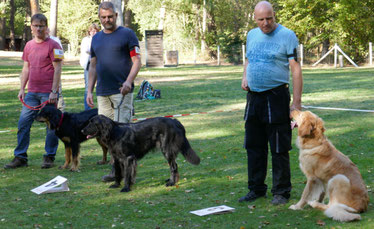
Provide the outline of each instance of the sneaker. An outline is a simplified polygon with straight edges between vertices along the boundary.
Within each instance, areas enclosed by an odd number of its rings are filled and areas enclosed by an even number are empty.
[[[27,161],[27,159],[24,159],[19,157],[15,157],[10,163],[5,165],[4,168],[7,169],[14,169],[20,167],[26,167],[28,166]]]
[[[254,193],[256,192],[251,191],[244,196],[239,199],[239,202],[245,202],[243,201],[251,202],[255,201],[257,198],[264,197],[267,195],[265,194],[261,195]]]
[[[110,173],[108,175],[104,175],[102,178],[102,181],[105,182],[111,182],[115,181],[115,170],[113,165],[112,164],[112,169]]]
[[[274,195],[273,200],[270,202],[274,205],[278,205],[285,204],[288,202],[288,199],[281,195]]]
[[[43,157],[43,162],[41,167],[42,169],[46,169],[50,168],[54,166],[54,158],[46,156]]]

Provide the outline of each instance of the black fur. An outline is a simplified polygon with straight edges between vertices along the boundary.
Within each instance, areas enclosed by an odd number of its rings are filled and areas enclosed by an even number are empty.
[[[185,130],[183,126],[179,121],[173,119],[160,117],[145,120],[140,122],[127,124],[115,122],[101,114],[92,118],[82,132],[89,137],[95,137],[101,140],[101,142],[107,146],[114,160],[115,176],[115,183],[109,187],[115,188],[120,186],[121,179],[124,178],[124,187],[120,192],[126,192],[130,191],[130,186],[135,183],[136,169],[137,161],[144,157],[148,152],[157,147],[160,148],[170,167],[171,176],[167,181],[166,186],[171,186],[176,184],[179,179],[178,167],[175,161],[179,152],[182,152],[187,161],[195,165],[200,164],[200,159],[191,147],[185,135]]]
[[[98,109],[92,109],[78,113],[70,113],[64,112],[62,121],[60,122],[62,116],[62,112],[53,106],[45,106],[38,114],[35,119],[40,122],[45,122],[50,129],[54,130],[57,137],[64,143],[65,147],[65,164],[59,168],[67,169],[71,161],[72,161],[71,171],[78,171],[79,165],[80,144],[88,139],[86,135],[83,135],[81,131],[87,124],[91,118],[98,115]],[[107,152],[107,147],[103,144],[102,144],[98,138],[98,141],[102,148],[103,152],[103,159],[100,163],[102,164],[107,162],[106,158]]]

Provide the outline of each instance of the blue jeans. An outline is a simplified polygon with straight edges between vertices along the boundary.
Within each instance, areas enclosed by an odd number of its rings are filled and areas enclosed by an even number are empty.
[[[85,110],[87,110],[91,109],[88,105],[86,100],[87,96],[88,86],[88,79],[89,73],[88,75],[88,70],[84,70],[84,77],[85,85],[84,100],[84,106]]]
[[[24,106],[23,105],[18,124],[17,141],[17,146],[14,151],[14,156],[20,158],[27,159],[27,151],[29,146],[30,140],[30,129],[33,122],[38,112],[37,110],[32,110]],[[47,128],[46,135],[45,148],[46,154],[42,155],[54,158],[58,147],[58,138],[55,134],[54,131]],[[45,101],[49,99],[49,93],[34,93],[30,92],[25,95],[24,101],[27,105],[32,106],[37,106],[41,104]],[[54,106],[53,104],[49,104],[46,106]]]

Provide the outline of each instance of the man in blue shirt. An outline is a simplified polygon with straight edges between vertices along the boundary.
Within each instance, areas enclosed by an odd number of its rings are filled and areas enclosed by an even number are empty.
[[[115,12],[113,3],[109,2],[102,2],[99,6],[99,18],[104,28],[101,32],[96,33],[92,39],[91,48],[91,57],[89,71],[89,78],[87,96],[87,104],[92,108],[94,106],[92,93],[97,80],[96,92],[98,105],[98,113],[106,116],[116,121],[124,123],[130,122],[132,117],[134,81],[141,67],[140,53],[138,40],[135,34],[131,29],[122,27],[116,25],[117,13]],[[114,181],[114,175],[113,170],[110,174],[103,177],[103,181]]]
[[[291,147],[291,140],[290,109],[301,109],[302,79],[301,67],[297,60],[297,51],[298,41],[294,32],[275,22],[275,14],[270,3],[266,1],[261,1],[255,7],[254,16],[258,27],[248,32],[246,45],[247,49],[241,89],[248,91],[247,98],[247,105],[245,111],[245,137],[244,146],[247,151],[248,165],[248,194],[239,199],[239,202],[255,200],[266,195],[267,187],[265,181],[267,169],[268,143],[272,154],[272,164],[273,186],[271,191],[273,195],[272,205],[287,204],[291,190],[289,154]],[[288,86],[289,80],[289,68],[291,68],[293,84],[293,100],[290,108],[290,95]]]

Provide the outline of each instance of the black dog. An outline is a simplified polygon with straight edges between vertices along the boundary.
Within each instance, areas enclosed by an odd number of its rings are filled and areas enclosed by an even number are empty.
[[[56,135],[65,145],[65,161],[64,165],[59,168],[67,169],[69,165],[72,161],[71,171],[78,171],[80,161],[79,157],[80,151],[80,143],[81,143],[87,140],[87,136],[83,135],[81,131],[88,123],[91,118],[98,115],[98,109],[92,109],[78,113],[72,113],[62,112],[53,106],[45,106],[38,114],[35,119],[40,122],[45,122],[49,129],[55,130]],[[98,142],[101,146],[103,151],[103,158],[101,162],[97,162],[100,164],[103,164],[107,162],[107,147],[103,144],[102,144],[98,138]]]
[[[171,176],[167,181],[166,186],[171,186],[176,184],[179,179],[178,167],[176,161],[177,155],[180,151],[189,163],[196,165],[200,164],[200,159],[191,147],[185,135],[185,130],[182,124],[178,121],[173,119],[160,117],[150,119],[135,123],[126,124],[115,122],[101,114],[92,118],[81,132],[89,138],[97,137],[101,142],[107,146],[114,160],[115,176],[115,183],[109,187],[114,188],[119,187],[122,177],[124,180],[124,186],[121,192],[126,192],[130,191],[130,186],[135,183],[136,169],[137,161],[144,157],[149,151],[157,147],[160,148],[170,167]]]

